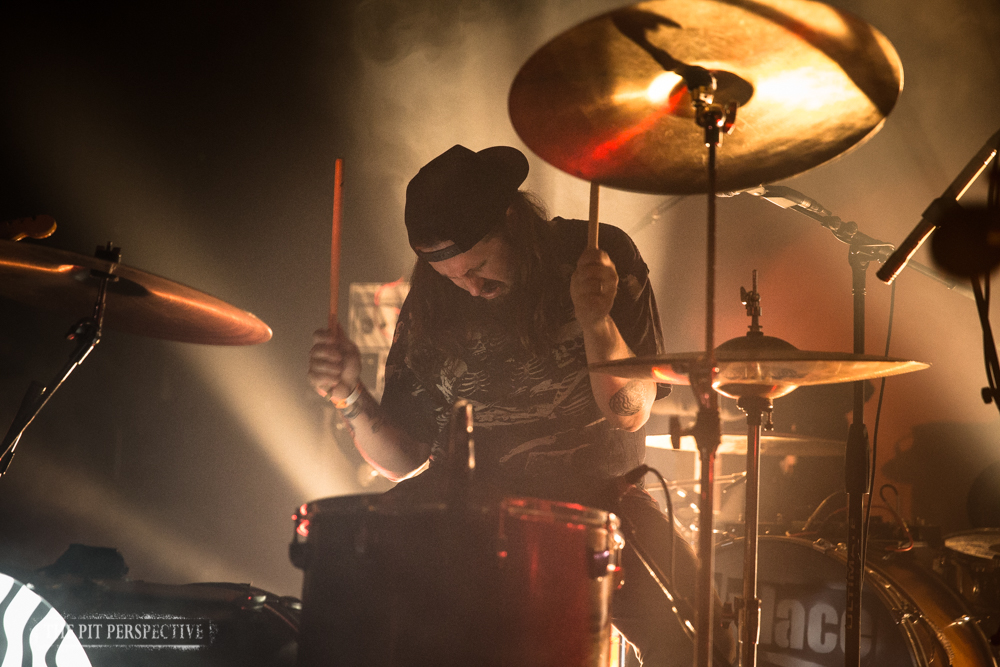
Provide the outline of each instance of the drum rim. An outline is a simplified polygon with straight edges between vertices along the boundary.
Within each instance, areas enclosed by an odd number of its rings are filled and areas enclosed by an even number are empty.
[[[518,495],[503,496],[496,502],[489,503],[478,500],[470,500],[467,507],[484,514],[499,508],[507,514],[538,517],[555,516],[557,520],[574,522],[593,527],[618,527],[619,519],[614,513],[580,504]],[[355,494],[327,497],[305,503],[305,512],[300,513],[301,518],[314,519],[320,515],[355,515],[361,513],[369,513],[388,516],[402,516],[445,511],[452,508],[448,503],[441,501],[431,501],[403,504],[390,500],[382,500],[385,494]]]

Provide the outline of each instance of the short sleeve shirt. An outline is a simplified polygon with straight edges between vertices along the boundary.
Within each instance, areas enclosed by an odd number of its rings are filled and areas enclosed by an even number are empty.
[[[565,296],[555,343],[539,354],[525,349],[510,330],[485,331],[469,342],[460,357],[448,359],[430,374],[422,376],[407,363],[408,307],[403,303],[392,347],[387,359],[382,407],[389,421],[419,441],[432,443],[432,463],[446,452],[450,407],[461,398],[473,404],[476,477],[509,492],[575,500],[592,485],[621,474],[644,462],[645,431],[629,432],[615,428],[604,419],[592,394],[582,331],[573,314],[569,291],[570,277],[586,244],[586,221],[554,219],[557,247],[546,250],[558,265],[559,284],[551,286]],[[628,235],[613,226],[601,225],[599,243],[615,265],[619,280],[611,315],[626,343],[637,356],[655,355],[662,350],[661,328],[645,262]]]

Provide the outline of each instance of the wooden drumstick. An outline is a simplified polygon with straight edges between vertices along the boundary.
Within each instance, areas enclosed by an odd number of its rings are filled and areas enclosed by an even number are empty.
[[[587,248],[598,249],[598,221],[599,199],[599,184],[592,182],[590,189],[590,198]]]
[[[330,300],[328,325],[331,331],[335,331],[338,324],[338,311],[340,264],[340,252],[342,209],[343,163],[342,158],[337,158],[335,164],[332,228],[330,272]]]

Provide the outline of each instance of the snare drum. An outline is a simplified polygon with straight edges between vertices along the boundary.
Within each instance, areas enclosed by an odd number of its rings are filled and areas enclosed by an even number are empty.
[[[921,564],[915,554],[893,553],[866,568],[860,624],[862,664],[883,667],[966,665],[996,666],[982,629],[968,616],[967,607],[932,571]],[[791,538],[762,536],[759,541],[758,594],[762,601],[758,659],[759,666],[808,665],[838,667],[844,664],[846,551],[843,547]],[[743,540],[739,540],[717,547],[716,578],[720,593],[727,602],[742,593]],[[874,552],[869,553],[869,564],[875,560]]]
[[[445,667],[461,665],[520,667],[595,667],[608,664],[610,635],[609,604],[623,542],[615,515],[582,506],[527,498],[508,498],[495,505],[468,503],[459,507],[433,503],[403,505],[380,496],[365,495],[326,499],[307,504],[296,515],[296,536],[291,546],[292,563],[304,570],[300,665],[362,665],[369,667],[432,665]]]

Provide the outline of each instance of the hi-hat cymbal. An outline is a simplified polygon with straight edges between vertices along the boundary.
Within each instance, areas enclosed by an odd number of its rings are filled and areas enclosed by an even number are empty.
[[[760,441],[761,455],[766,456],[843,456],[846,445],[844,441],[787,435],[762,435]],[[723,434],[716,454],[747,454],[747,435]],[[646,446],[656,449],[673,449],[669,436],[661,435],[648,436],[646,438]],[[680,450],[687,451],[698,451],[694,436],[686,435],[681,437]]]
[[[876,132],[894,106],[902,87],[902,65],[891,43],[878,30],[845,11],[808,0],[654,0],[603,14],[560,34],[534,54],[517,74],[509,95],[509,111],[515,129],[525,144],[551,165],[585,180],[625,190],[665,194],[707,193],[704,131],[696,125],[690,98],[681,76],[692,65],[712,72],[718,83],[716,103],[739,103],[735,129],[718,154],[718,191],[740,190],[793,176],[842,154]]]
[[[772,397],[781,396],[800,386],[850,382],[907,373],[927,368],[928,364],[915,361],[868,355],[788,349],[716,349],[716,367],[718,371],[713,385],[717,388],[729,385],[750,385],[773,387]],[[689,374],[706,358],[702,351],[632,358],[589,365],[590,369],[623,378],[652,379],[658,382],[683,385],[690,385]]]
[[[271,336],[271,329],[251,313],[241,310],[205,293],[167,279],[121,264],[60,250],[0,240],[0,296],[43,308],[67,312],[79,317],[92,314],[100,283],[90,271],[111,272],[118,280],[109,283],[104,320],[104,326],[135,334],[174,341],[222,345],[248,345],[268,341]]]

